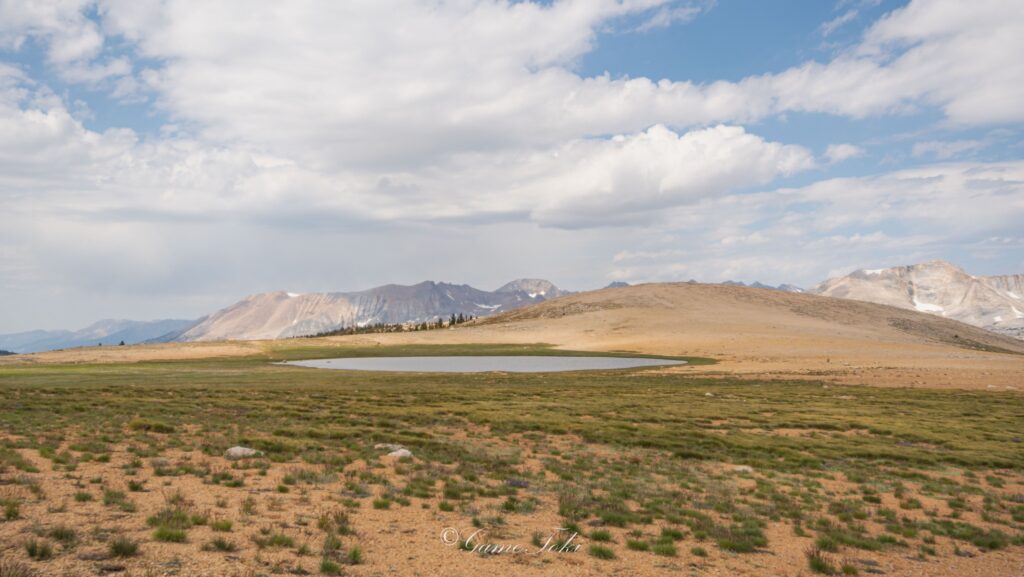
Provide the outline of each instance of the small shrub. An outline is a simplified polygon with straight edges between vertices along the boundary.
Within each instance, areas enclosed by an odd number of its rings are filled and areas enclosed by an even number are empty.
[[[4,516],[7,521],[17,520],[20,516],[20,503],[15,500],[7,500],[3,502],[4,512]]]
[[[173,528],[169,526],[160,526],[154,531],[153,538],[158,541],[167,542],[182,543],[186,541],[187,537],[186,531],[182,529]]]
[[[372,504],[374,509],[378,509],[381,510],[390,508],[391,502],[389,499],[383,498],[375,499]]]
[[[135,556],[138,552],[139,548],[138,544],[126,537],[118,537],[111,541],[109,545],[109,550],[112,556],[122,558]]]
[[[166,434],[173,433],[175,428],[171,425],[159,421],[137,418],[129,422],[129,427],[131,430],[138,431],[152,432]]]
[[[192,519],[188,513],[184,509],[172,507],[168,507],[151,516],[147,520],[147,524],[152,527],[163,527],[183,530],[192,527]]]
[[[53,550],[52,545],[47,541],[33,539],[25,543],[25,549],[30,558],[38,561],[47,560],[53,557]]]
[[[360,547],[356,546],[349,550],[347,555],[347,559],[350,564],[357,565],[363,563],[363,557],[362,552]]]
[[[644,541],[636,540],[627,540],[626,545],[628,549],[636,551],[646,551],[650,550],[650,546],[648,542]]]
[[[269,537],[266,542],[266,545],[272,547],[289,548],[294,546],[294,539],[290,536],[281,533],[277,533]]]
[[[237,551],[237,546],[232,542],[227,540],[222,537],[218,537],[206,544],[202,549],[209,551],[232,552]]]
[[[602,529],[593,531],[589,534],[589,538],[594,541],[603,542],[608,542],[612,541],[612,537],[610,532]]]
[[[103,496],[103,503],[108,506],[115,505],[119,505],[124,503],[126,499],[126,495],[123,491],[119,491],[110,489],[104,489]]]
[[[691,554],[698,557],[707,557],[708,555],[707,551],[702,547],[698,546],[691,548]]]
[[[320,573],[328,575],[336,575],[340,574],[342,569],[339,564],[327,558],[323,558],[320,564]]]
[[[233,525],[233,521],[226,519],[219,519],[213,521],[210,525],[211,529],[216,532],[231,532]]]
[[[677,555],[677,551],[675,545],[671,543],[656,543],[652,548],[653,553],[663,556],[671,556],[673,557]]]
[[[241,503],[240,507],[240,511],[245,515],[251,515],[255,514],[256,510],[256,503],[255,499],[248,495]]]
[[[76,502],[89,502],[93,500],[93,495],[86,491],[80,491],[75,493],[74,498]]]
[[[827,575],[834,575],[838,572],[835,567],[825,554],[819,548],[811,548],[806,554],[808,561],[808,565],[812,572]]]
[[[674,541],[679,541],[683,539],[685,535],[681,530],[673,528],[666,527],[661,530],[661,534],[662,538],[667,539]]]
[[[826,535],[822,535],[817,538],[815,543],[817,548],[823,551],[833,552],[837,552],[839,547],[835,540],[831,537]]]
[[[71,547],[77,540],[75,529],[62,525],[58,525],[50,530],[48,533],[49,537],[61,543],[66,548]]]
[[[589,553],[590,555],[599,559],[610,560],[615,559],[615,555],[613,551],[609,548],[604,546],[598,545],[591,545],[589,549]]]

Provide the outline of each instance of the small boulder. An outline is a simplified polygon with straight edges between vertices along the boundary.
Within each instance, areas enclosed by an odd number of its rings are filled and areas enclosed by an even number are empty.
[[[259,451],[251,448],[239,446],[229,448],[224,455],[228,460],[237,460],[256,457],[263,454]]]
[[[412,453],[407,448],[402,447],[391,452],[387,454],[388,457],[399,458],[412,457]]]
[[[753,473],[753,468],[749,466],[745,465],[738,465],[733,467],[733,471],[737,473]]]
[[[373,446],[375,450],[385,449],[389,451],[395,451],[406,448],[402,444],[383,443],[379,443]]]

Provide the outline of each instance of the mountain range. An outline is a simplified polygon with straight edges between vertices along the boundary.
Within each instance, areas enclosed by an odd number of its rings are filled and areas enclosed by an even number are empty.
[[[749,284],[739,281],[731,281],[731,280],[720,283],[726,285],[753,288],[759,288],[786,292],[803,293],[805,290],[795,285],[789,284],[781,284],[777,286],[768,285],[757,281]]]
[[[233,339],[272,339],[316,334],[348,327],[378,324],[418,323],[460,314],[482,316],[510,310],[567,294],[549,281],[538,279],[520,279],[506,284],[494,291],[484,291],[470,286],[428,281],[410,286],[390,284],[363,291],[344,293],[311,293],[301,294],[279,291],[254,295],[201,319],[193,325],[173,336],[173,340],[198,341]]]
[[[36,330],[0,335],[0,349],[16,353],[27,353],[83,346],[116,345],[123,341],[127,344],[132,344],[147,341],[180,331],[194,324],[195,320],[169,319],[150,321],[138,321],[115,319],[104,319],[79,330]]]
[[[572,293],[541,279],[518,279],[489,292],[465,285],[428,281],[409,286],[391,284],[357,292],[299,293],[280,291],[256,294],[197,320],[170,319],[154,321],[104,320],[80,330],[30,331],[0,336],[0,349],[20,353],[103,344],[154,342],[271,339],[313,335],[340,329],[378,324],[420,323],[460,314],[480,317],[513,310]],[[943,260],[882,269],[861,269],[842,277],[829,279],[807,291],[791,284],[773,285],[727,281],[723,285],[758,288],[872,302],[941,316],[1024,340],[1024,275],[976,277]],[[605,288],[629,286],[617,281]]]
[[[312,335],[339,329],[377,324],[419,323],[460,314],[480,317],[510,310],[572,293],[541,279],[519,279],[507,283],[494,291],[484,291],[470,286],[428,281],[409,286],[391,284],[357,292],[303,293],[280,291],[256,294],[197,320],[174,319],[153,321],[103,320],[79,330],[39,330],[0,335],[0,349],[18,353],[27,353],[84,346],[108,345],[184,341],[203,341],[233,339],[248,340],[283,338]]]

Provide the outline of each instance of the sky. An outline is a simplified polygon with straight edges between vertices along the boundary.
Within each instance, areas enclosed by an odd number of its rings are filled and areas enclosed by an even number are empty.
[[[569,290],[593,289],[615,282],[739,280],[806,286],[852,271],[944,259],[976,275],[1024,273],[1024,3],[1017,0],[716,0],[349,0],[216,0],[0,0],[0,332],[81,327],[101,318],[197,318],[251,294],[270,290],[345,291],[434,279],[492,289],[516,277],[544,277]]]

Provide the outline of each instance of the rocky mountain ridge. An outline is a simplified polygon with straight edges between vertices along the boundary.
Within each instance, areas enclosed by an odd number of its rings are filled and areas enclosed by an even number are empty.
[[[941,316],[1010,336],[1024,339],[1024,275],[973,276],[956,266],[944,261],[932,261],[920,264],[878,269],[861,269],[842,277],[826,280],[810,291],[820,295],[879,303]]]
[[[494,291],[484,291],[470,286],[428,281],[409,286],[391,284],[363,291],[343,293],[293,293],[282,291],[253,295],[202,319],[170,340],[183,341],[200,341],[234,339],[247,340],[284,338],[318,334],[348,327],[378,324],[418,323],[459,314],[481,316],[507,311],[568,294],[548,281],[539,279],[520,279],[506,284]]]

